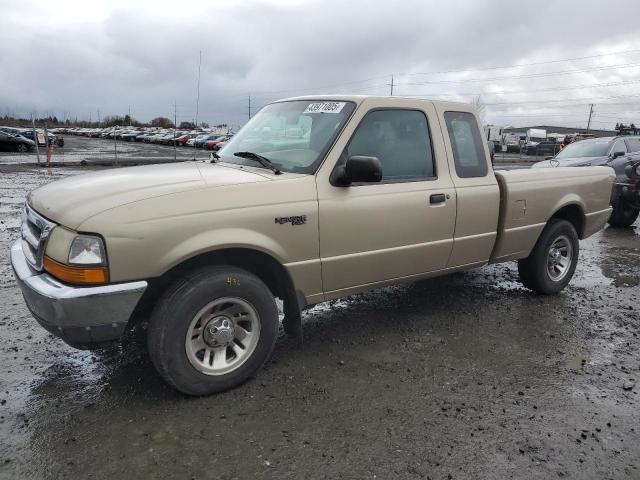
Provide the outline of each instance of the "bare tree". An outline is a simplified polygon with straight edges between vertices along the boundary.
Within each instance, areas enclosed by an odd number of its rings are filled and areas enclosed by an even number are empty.
[[[486,106],[483,101],[480,94],[473,100],[472,105],[474,106],[477,111],[481,121],[484,126],[486,123]]]

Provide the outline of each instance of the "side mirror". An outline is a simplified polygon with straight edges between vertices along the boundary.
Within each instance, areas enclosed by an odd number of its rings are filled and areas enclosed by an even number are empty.
[[[341,186],[347,186],[353,183],[366,182],[380,182],[383,176],[381,163],[378,157],[357,155],[348,158],[344,165],[339,166],[336,172],[335,183]]]
[[[545,160],[550,160],[554,158],[553,156],[547,156],[546,155]]]
[[[617,151],[619,152],[614,152],[612,155],[612,159],[618,158],[619,157],[625,155],[625,152]]]

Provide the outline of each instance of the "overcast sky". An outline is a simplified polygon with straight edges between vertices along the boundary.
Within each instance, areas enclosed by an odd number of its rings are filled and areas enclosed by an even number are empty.
[[[611,127],[619,120],[640,122],[640,3],[636,0],[610,2],[594,1],[449,1],[271,0],[169,2],[118,0],[20,0],[0,0],[0,114],[45,115],[96,120],[97,115],[126,114],[130,107],[132,115],[143,122],[159,115],[173,117],[173,103],[177,104],[178,121],[193,120],[196,112],[196,92],[199,50],[202,54],[199,119],[208,122],[244,123],[248,115],[248,94],[255,109],[271,100],[300,94],[327,93],[390,94],[390,75],[394,74],[394,94],[469,101],[479,94],[486,107],[486,121],[501,125],[557,124],[585,127],[590,103],[595,103],[593,128]]]

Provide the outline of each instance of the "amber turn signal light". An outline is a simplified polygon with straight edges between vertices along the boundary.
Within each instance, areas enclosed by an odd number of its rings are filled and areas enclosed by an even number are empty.
[[[71,266],[60,263],[46,256],[45,255],[43,265],[45,270],[54,277],[65,282],[78,285],[91,285],[104,284],[108,282],[108,269],[105,267],[87,267]]]

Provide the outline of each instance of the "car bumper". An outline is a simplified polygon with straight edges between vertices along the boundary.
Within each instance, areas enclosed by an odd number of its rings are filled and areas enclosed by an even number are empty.
[[[92,287],[74,287],[62,283],[46,273],[34,271],[28,263],[23,253],[20,241],[16,241],[11,248],[11,261],[15,276],[27,306],[34,317],[42,327],[76,348],[86,348],[93,344],[114,340],[121,336],[135,308],[147,287],[147,281],[140,281]]]

